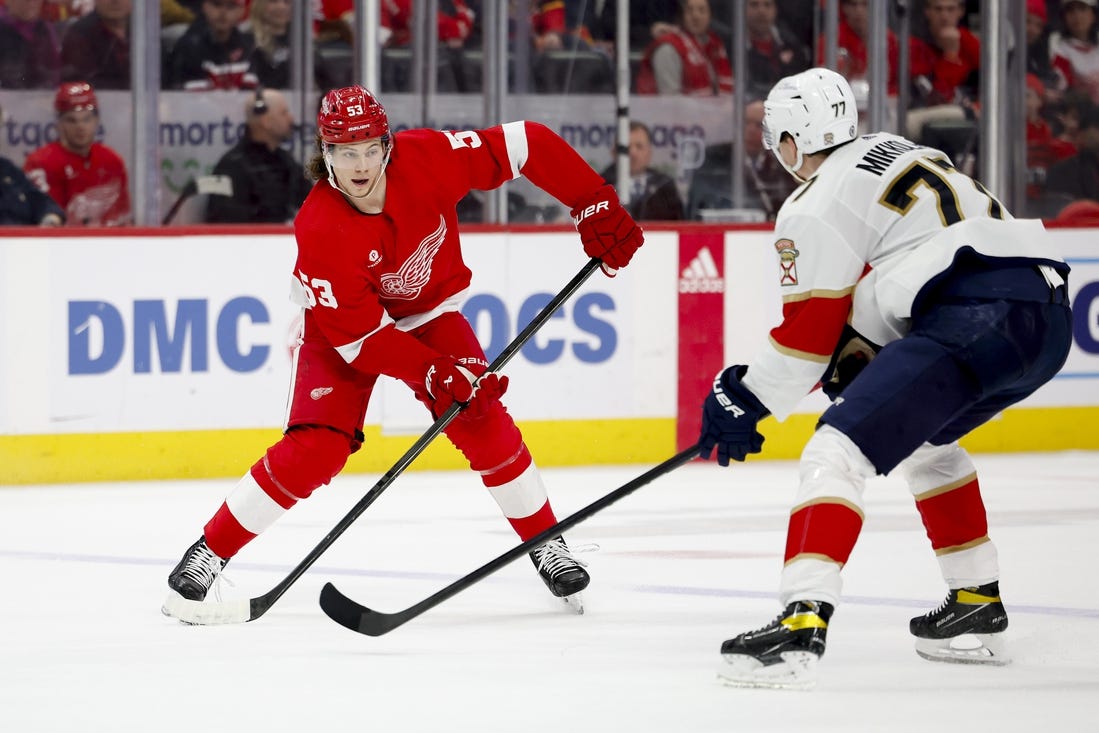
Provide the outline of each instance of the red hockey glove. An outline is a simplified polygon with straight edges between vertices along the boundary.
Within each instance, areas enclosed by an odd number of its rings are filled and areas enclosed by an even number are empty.
[[[644,243],[643,232],[620,202],[612,186],[605,184],[583,199],[570,212],[581,239],[586,255],[602,260],[602,268],[607,276],[613,277],[617,269],[627,266],[636,250]]]
[[[491,372],[482,375],[479,380],[470,370],[456,362],[452,357],[440,357],[429,362],[425,382],[433,415],[437,418],[455,402],[463,403],[467,405],[460,415],[464,417],[476,417],[482,415],[492,403],[497,402],[506,391],[508,384],[508,378]]]

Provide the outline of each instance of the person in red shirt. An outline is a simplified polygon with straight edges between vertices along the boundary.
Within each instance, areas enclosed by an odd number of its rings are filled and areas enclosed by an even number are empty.
[[[99,124],[98,105],[94,90],[87,82],[76,81],[61,84],[55,96],[59,139],[37,149],[28,155],[23,168],[29,177],[63,208],[68,226],[113,226],[129,224],[131,220],[131,206],[126,168],[122,158],[111,148],[96,140]]]
[[[837,42],[838,50],[837,71],[850,81],[866,79],[868,72],[869,0],[841,0]],[[887,29],[888,94],[892,96],[897,94],[897,65],[899,52],[897,39],[892,30]],[[818,65],[823,66],[825,49],[825,42],[822,35],[818,44]]]
[[[1044,192],[1046,173],[1052,165],[1077,153],[1076,146],[1068,141],[1054,137],[1051,127],[1042,115],[1044,103],[1045,87],[1037,75],[1030,73],[1026,77],[1026,98],[1027,183],[1026,196],[1029,202],[1038,200]]]
[[[924,12],[927,23],[927,38],[910,38],[910,75],[921,95],[920,106],[960,103],[976,100],[976,76],[980,63],[980,43],[976,36],[960,24],[964,11],[963,0],[925,0]]]
[[[678,17],[679,23],[653,41],[642,58],[636,83],[637,94],[680,94],[698,96],[711,96],[731,93],[733,88],[733,72],[723,42],[710,27],[712,15],[708,0],[685,0],[681,3]]]
[[[293,222],[298,247],[291,298],[304,308],[303,326],[296,350],[292,392],[285,435],[244,475],[169,576],[170,593],[163,610],[169,616],[181,600],[202,601],[227,561],[296,503],[333,478],[365,440],[361,430],[370,398],[380,375],[402,380],[436,419],[456,401],[467,405],[443,432],[470,463],[520,538],[528,540],[557,522],[540,475],[517,426],[500,400],[508,385],[508,378],[486,372],[488,361],[472,327],[458,309],[472,280],[459,243],[456,204],[473,189],[490,190],[522,175],[571,209],[587,255],[600,258],[607,274],[628,264],[644,237],[609,185],[562,138],[540,123],[522,121],[462,132],[416,129],[392,134],[384,108],[366,88],[356,85],[330,91],[322,101],[317,119],[318,151],[307,167],[317,181]],[[589,576],[559,537],[530,553],[539,573],[554,596],[572,598],[589,584]]]

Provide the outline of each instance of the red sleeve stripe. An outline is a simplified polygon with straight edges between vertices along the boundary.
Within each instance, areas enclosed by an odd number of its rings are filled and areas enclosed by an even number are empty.
[[[783,322],[771,332],[771,339],[779,351],[811,360],[829,362],[851,309],[852,296],[850,291],[834,298],[812,297],[806,300],[783,302]]]

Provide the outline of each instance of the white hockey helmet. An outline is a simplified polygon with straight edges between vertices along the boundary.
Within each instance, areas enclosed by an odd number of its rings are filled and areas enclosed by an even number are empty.
[[[796,171],[801,168],[804,155],[819,152],[853,140],[857,136],[858,118],[855,96],[849,83],[842,75],[825,68],[814,68],[782,79],[772,88],[764,104],[763,137],[765,147],[773,152],[782,164],[791,174],[800,179]],[[788,165],[782,158],[778,148],[783,134],[789,134],[797,144],[797,157],[794,165]]]

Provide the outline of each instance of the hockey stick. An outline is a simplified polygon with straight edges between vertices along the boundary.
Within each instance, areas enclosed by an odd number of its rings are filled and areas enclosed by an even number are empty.
[[[430,427],[287,576],[266,594],[246,600],[216,602],[194,601],[173,595],[165,605],[166,613],[186,623],[202,625],[250,622],[263,615],[287,590],[348,528],[393,482],[453,420],[466,405],[454,402]],[[592,257],[562,290],[558,293],[504,349],[488,367],[488,371],[500,371],[527,342],[600,266],[601,260]]]
[[[320,605],[327,616],[348,629],[370,636],[380,636],[406,623],[550,540],[657,478],[679,467],[698,455],[698,446],[692,446],[555,524],[532,538],[513,548],[422,601],[397,613],[382,613],[363,606],[344,595],[331,583],[326,583],[320,594]]]

